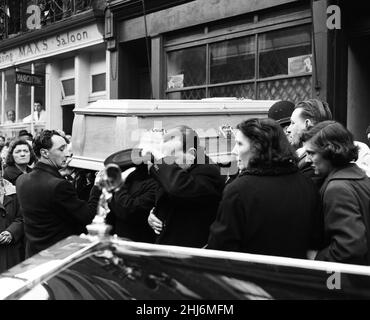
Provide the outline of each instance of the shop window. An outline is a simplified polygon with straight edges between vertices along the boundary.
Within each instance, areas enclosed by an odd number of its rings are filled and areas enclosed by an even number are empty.
[[[248,83],[244,84],[240,84],[230,85],[220,86],[214,87],[209,89],[209,97],[229,97],[233,96],[242,97],[254,97],[255,95],[255,87],[253,83]]]
[[[102,74],[98,74],[92,75],[92,93],[101,92],[106,90],[106,73],[100,73]]]
[[[3,114],[2,109],[3,111],[2,97],[3,99],[2,84],[2,78],[3,74],[4,73],[0,72],[0,115],[1,115]],[[1,123],[3,123],[4,120],[1,116]],[[5,118],[6,120],[6,116],[5,114]]]
[[[188,48],[188,49],[173,51],[168,54],[167,75],[168,80],[167,85],[168,89],[175,88],[180,88],[206,84],[206,46],[199,46],[201,47]]]
[[[44,129],[46,119],[45,106],[45,89],[44,85],[40,86],[31,86],[21,81],[16,85],[16,71],[31,74],[45,75],[45,65],[35,63],[33,64],[29,64],[6,70],[0,73],[0,93],[3,89],[3,97],[0,99],[1,103],[2,117],[1,125],[5,125],[2,129],[5,135],[13,136],[18,132],[20,128],[24,128],[28,130],[33,130],[34,133]],[[34,115],[33,121],[31,116],[34,106],[32,103],[32,98],[34,102],[40,102],[43,112],[41,111]]]
[[[9,69],[4,72],[4,108],[5,114],[10,110],[14,110],[15,112],[15,98],[16,94],[15,75],[15,69]]]
[[[283,79],[279,79],[268,81],[263,81],[258,84],[258,99],[265,100],[286,100],[296,102],[304,100],[311,98],[310,94],[312,86],[312,76],[305,76],[303,77],[295,77]]]
[[[165,45],[167,61],[167,75],[166,98],[171,99],[196,99],[208,97],[236,97],[254,99],[282,99],[286,98],[294,102],[312,97],[312,59],[311,36],[311,25],[306,24],[291,27],[256,33],[236,32],[230,36],[225,28],[225,35],[220,35],[206,39],[194,39],[185,43],[171,41],[172,45]]]
[[[186,99],[199,99],[206,98],[206,90],[204,89],[200,89],[198,90],[190,90],[175,92],[169,93],[168,96],[169,99],[175,99],[179,100]]]
[[[20,84],[18,86],[18,98],[19,100],[18,113],[17,117],[19,122],[22,122],[23,119],[31,113],[31,86]],[[24,65],[20,67],[16,69],[16,70],[20,72],[24,72],[30,74],[31,72],[31,65]]]
[[[44,98],[45,88],[44,86],[34,86],[33,88],[29,85],[19,84],[18,87],[19,104],[18,105],[18,121],[21,122],[29,123],[32,121],[32,116],[31,118],[32,111],[35,107],[32,103],[31,93],[33,89],[33,97],[34,102],[40,103],[42,110],[45,110]],[[41,76],[45,76],[45,68],[44,64],[36,63],[35,64],[23,65],[22,67],[16,68],[20,71],[25,72],[30,74],[33,73]],[[34,117],[33,120],[36,122],[45,122],[45,113],[46,112],[42,111],[43,115],[38,114],[34,113]]]
[[[62,86],[62,93],[63,99],[67,97],[70,97],[74,95],[75,93],[75,82],[74,78],[70,79],[67,79],[61,80]]]
[[[21,122],[26,116],[30,115],[32,106],[31,105],[31,87],[29,86],[19,84],[19,101],[18,116],[18,120]]]
[[[253,79],[255,75],[255,37],[244,37],[242,38],[217,43],[210,45],[210,83],[220,83],[239,80]]]
[[[295,75],[303,73],[312,72],[311,41],[311,35],[310,28],[306,26],[299,27],[280,30],[266,33],[259,36],[259,78],[263,78],[282,75]]]
[[[34,97],[35,101],[45,101],[45,87],[37,86],[35,86],[34,89]],[[34,66],[34,73],[36,74],[45,76],[45,63],[35,63]],[[46,107],[45,104],[44,107]]]

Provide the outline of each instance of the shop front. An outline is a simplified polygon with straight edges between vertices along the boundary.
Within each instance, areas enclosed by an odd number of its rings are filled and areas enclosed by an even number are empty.
[[[310,1],[294,1],[290,0],[254,2],[241,0],[236,1],[224,0],[213,1],[197,0],[170,6],[166,8],[153,8],[150,12],[137,8],[136,17],[128,17],[124,8],[128,7],[130,1],[113,1],[107,8],[105,37],[108,43],[111,64],[116,66],[115,72],[110,72],[110,98],[196,99],[219,97],[235,97],[260,100],[277,99],[290,100],[294,102],[313,97],[313,73],[312,22]]]
[[[39,30],[20,36],[18,41],[16,37],[2,43],[14,42],[14,45],[5,47],[0,44],[0,133],[8,138],[16,137],[19,131],[25,129],[33,134],[47,128],[64,130],[67,134],[71,134],[75,107],[85,107],[92,101],[102,98],[106,98],[106,55],[103,34],[104,26],[103,22],[93,21],[89,18],[88,23],[68,26],[64,23],[64,28],[54,28],[54,32]]]
[[[41,121],[33,121],[33,109],[34,102],[40,102],[43,109],[43,116],[45,113],[45,82],[35,85],[23,78],[24,81],[17,81],[17,78],[21,78],[20,75],[37,75],[43,80],[45,76],[45,64],[35,62],[24,64],[18,67],[6,68],[2,70],[0,75],[1,85],[1,124],[0,129],[3,135],[9,137],[13,137],[20,130],[25,129],[30,132],[36,132],[42,129],[46,125],[46,120],[45,116],[37,118]],[[4,54],[13,58],[13,52]]]

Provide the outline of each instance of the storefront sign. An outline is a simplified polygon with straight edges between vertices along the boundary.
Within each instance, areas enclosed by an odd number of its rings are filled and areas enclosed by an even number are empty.
[[[22,72],[16,72],[16,83],[25,85],[34,86],[44,87],[45,81],[45,77],[42,75],[31,74]]]
[[[103,42],[103,34],[98,30],[98,25],[94,24],[89,26],[56,34],[55,36],[42,39],[25,44],[4,52],[0,52],[0,68],[3,68],[23,63],[61,53],[85,47]]]

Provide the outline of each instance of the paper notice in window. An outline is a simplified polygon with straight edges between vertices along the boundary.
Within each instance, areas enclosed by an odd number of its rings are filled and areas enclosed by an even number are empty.
[[[168,77],[168,89],[174,89],[183,88],[184,86],[184,74],[180,74],[176,75],[173,75]]]
[[[307,54],[309,55],[304,55],[288,58],[288,74],[291,75],[299,74],[304,73],[311,73],[312,71],[312,54]]]

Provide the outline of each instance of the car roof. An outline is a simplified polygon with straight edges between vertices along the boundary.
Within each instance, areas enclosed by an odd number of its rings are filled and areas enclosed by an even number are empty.
[[[363,266],[280,257],[233,252],[211,250],[133,242],[115,237],[102,237],[81,235],[68,237],[49,248],[39,253],[7,271],[0,276],[0,299],[15,299],[26,293],[44,281],[93,253],[106,251],[122,257],[126,260],[138,261],[143,258],[143,264],[153,260],[159,267],[164,266],[171,268],[169,262],[179,270],[189,270],[196,268],[204,271],[204,278],[208,271],[217,273],[218,277],[232,277],[227,281],[228,285],[233,286],[234,278],[242,279],[245,275],[260,271],[269,277],[280,276],[287,277],[279,282],[280,287],[291,276],[300,275],[307,279],[307,275],[315,275],[315,281],[323,281],[333,273],[343,274],[348,276],[366,280],[366,286],[370,279],[370,267]],[[370,297],[370,287],[361,288],[361,296]],[[354,292],[351,287],[347,292]],[[198,280],[202,281],[202,274]]]

